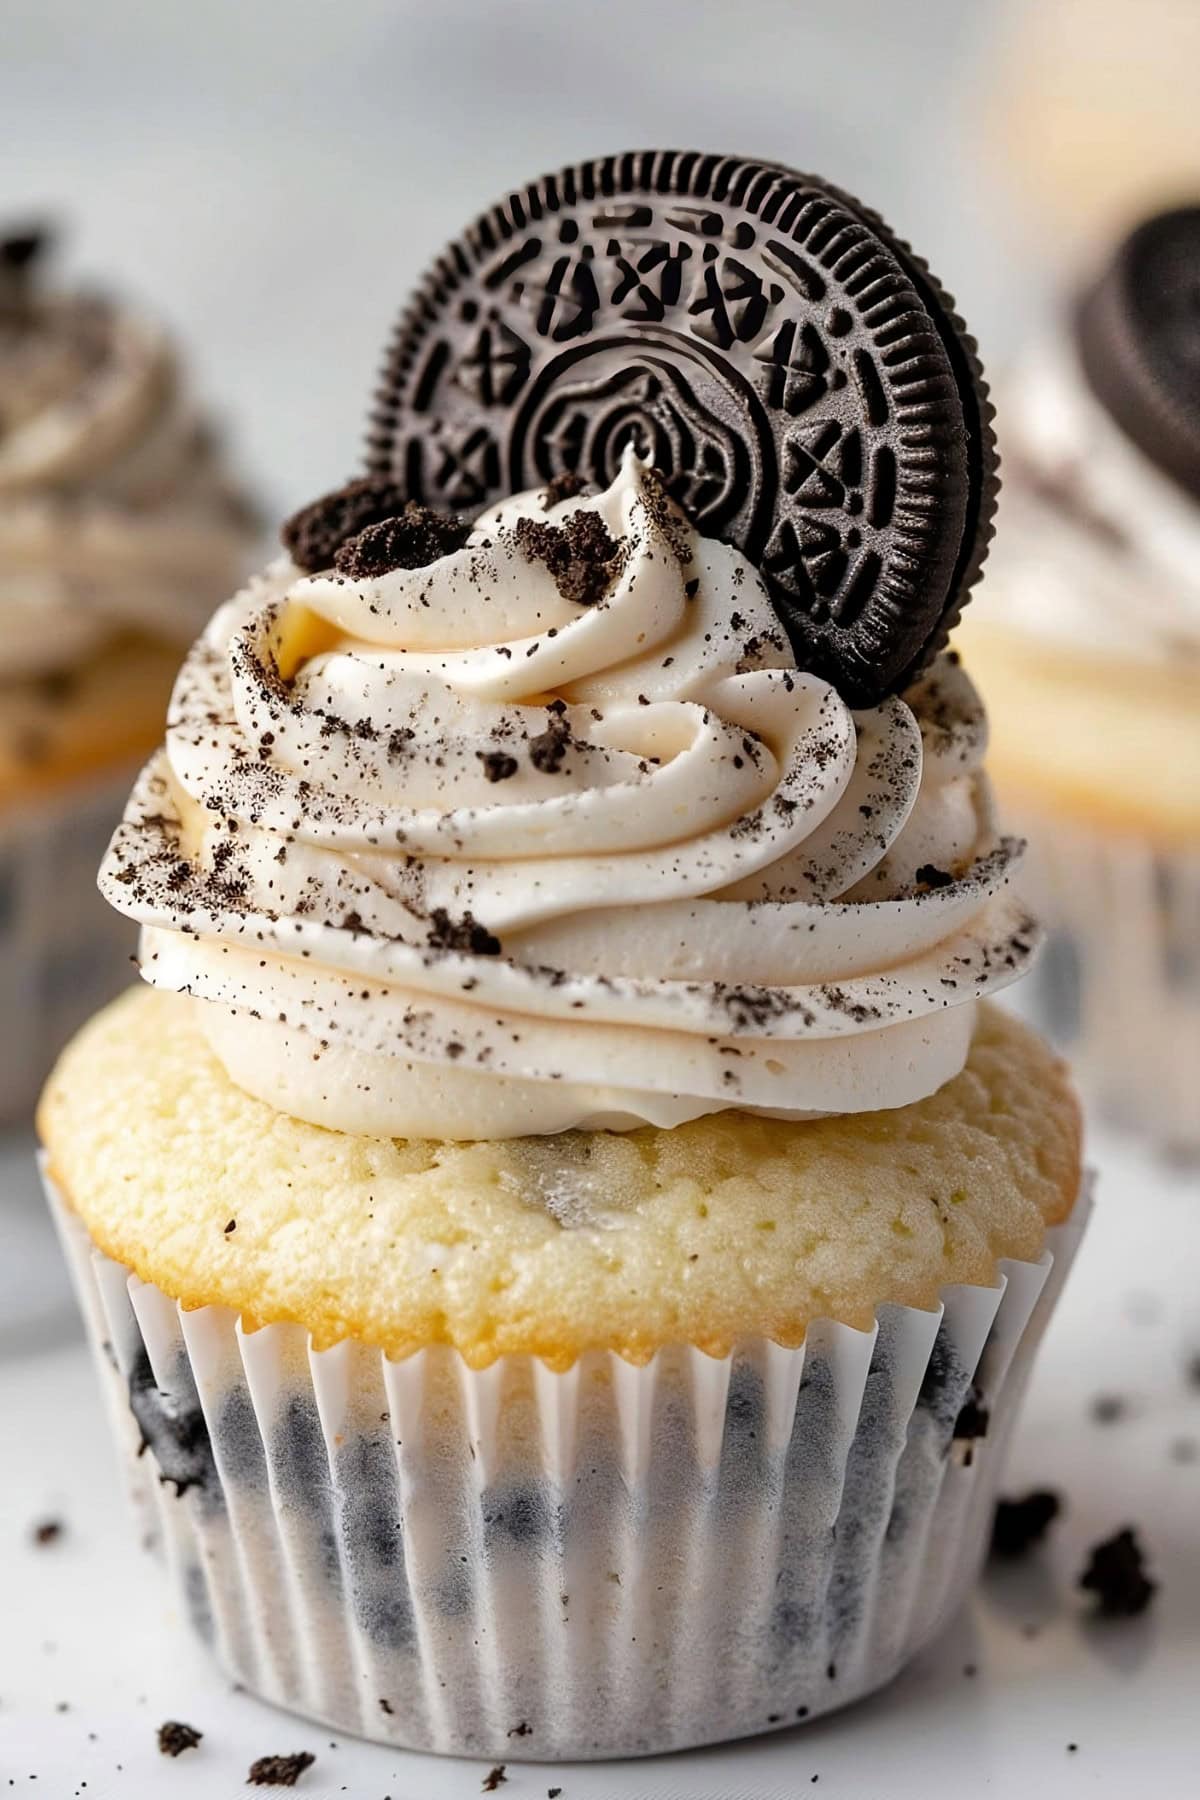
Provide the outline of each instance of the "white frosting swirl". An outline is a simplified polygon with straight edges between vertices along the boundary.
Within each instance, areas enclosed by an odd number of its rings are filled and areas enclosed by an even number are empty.
[[[425,567],[360,580],[277,565],[216,616],[178,681],[165,749],[145,771],[101,873],[106,896],[143,923],[142,971],[153,984],[198,995],[209,1039],[235,1081],[286,1110],[320,1124],[365,1134],[459,1139],[675,1122],[732,1106],[788,1117],[902,1105],[941,1086],[966,1060],[975,998],[1016,978],[1032,949],[1030,921],[1005,890],[1017,846],[995,838],[982,758],[986,733],[978,697],[949,657],[909,695],[854,715],[827,683],[799,671],[761,581],[739,551],[696,536],[631,451],[607,493],[550,504],[546,494],[523,495],[480,522],[466,546]],[[566,597],[521,519],[563,527],[579,511],[598,514],[615,547],[597,604]]]
[[[974,611],[1034,638],[1066,649],[1172,667],[1200,662],[1200,507],[1129,439],[1090,390],[1072,346],[1048,343],[1032,354],[1010,384],[1004,439],[1006,479],[1001,498],[1001,528]]]
[[[242,577],[253,529],[244,505],[226,480],[209,434],[182,389],[172,349],[158,328],[132,313],[87,296],[33,295],[0,316],[0,680],[23,680],[79,663],[105,641],[127,630],[185,643],[195,637],[216,600]]]

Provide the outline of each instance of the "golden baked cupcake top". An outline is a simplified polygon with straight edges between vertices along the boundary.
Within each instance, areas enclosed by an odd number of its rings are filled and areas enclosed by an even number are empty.
[[[759,1335],[794,1345],[817,1316],[869,1330],[879,1303],[935,1307],[946,1283],[994,1283],[1000,1257],[1035,1258],[1047,1227],[1068,1216],[1079,1188],[1079,1117],[1063,1064],[1021,1024],[990,1006],[981,1008],[965,1068],[934,1095],[898,1109],[789,1124],[726,1111],[676,1126],[463,1144],[369,1138],[322,1129],[288,1116],[233,1084],[205,1042],[197,1009],[181,997],[139,990],[99,1014],[64,1055],[42,1101],[39,1120],[51,1171],[101,1250],[188,1307],[217,1304],[238,1310],[247,1328],[289,1320],[307,1327],[318,1349],[350,1336],[398,1357],[435,1343],[454,1346],[475,1367],[506,1353],[533,1353],[560,1367],[595,1346],[638,1360],[675,1341],[722,1355],[737,1338]]]

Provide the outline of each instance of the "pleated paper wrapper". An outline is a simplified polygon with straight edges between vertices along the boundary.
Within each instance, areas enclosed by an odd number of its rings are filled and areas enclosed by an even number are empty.
[[[76,786],[6,812],[0,819],[0,1111],[0,1125],[30,1114],[53,1060],[77,1027],[133,979],[134,928],[104,903],[96,888],[97,869],[127,797],[135,769],[127,768],[116,777]]]
[[[411,1748],[496,1758],[564,1759],[654,1753],[791,1726],[879,1688],[934,1635],[962,1601],[984,1555],[1007,1441],[1040,1335],[1076,1249],[1090,1203],[1086,1192],[1036,1262],[1004,1261],[995,1286],[948,1286],[936,1311],[882,1305],[873,1331],[816,1321],[798,1350],[751,1338],[720,1360],[688,1347],[667,1348],[639,1368],[610,1353],[590,1353],[564,1374],[517,1355],[475,1372],[445,1346],[394,1362],[352,1341],[315,1353],[301,1327],[275,1324],[247,1333],[227,1308],[187,1310],[103,1255],[48,1182],[129,1475],[193,1622],[229,1674],[266,1700],[349,1733]]]

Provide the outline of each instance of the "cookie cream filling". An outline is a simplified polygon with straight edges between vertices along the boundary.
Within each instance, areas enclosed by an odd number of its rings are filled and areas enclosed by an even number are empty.
[[[1200,510],[1183,489],[1150,462],[1091,393],[1073,346],[1043,346],[1012,383],[1007,410],[1006,483],[1000,502],[1002,530],[973,611],[978,616],[1061,648],[1173,666],[1200,660]]]
[[[996,836],[982,762],[987,732],[979,700],[950,656],[904,697],[853,713],[827,683],[799,670],[756,571],[737,550],[700,537],[668,500],[654,471],[629,450],[610,489],[592,498],[531,491],[481,518],[464,545],[421,567],[306,575],[282,561],[218,613],[179,676],[164,749],[144,771],[100,875],[108,899],[143,924],[141,970],[154,985],[195,995],[211,1045],[235,1082],[286,1111],[323,1126],[370,1135],[474,1140],[588,1127],[668,1126],[729,1107],[789,1118],[899,1106],[934,1091],[964,1066],[976,1000],[1017,978],[1034,947],[1031,922],[1007,889],[1020,846]]]
[[[200,630],[216,598],[240,580],[253,527],[243,504],[224,478],[212,439],[183,391],[171,348],[159,329],[134,314],[89,296],[24,295],[0,315],[0,681],[34,678],[77,665],[105,642],[128,630],[186,643]]]

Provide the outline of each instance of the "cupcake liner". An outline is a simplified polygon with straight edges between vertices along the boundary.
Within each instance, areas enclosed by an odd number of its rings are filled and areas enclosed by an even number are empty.
[[[477,1372],[443,1346],[395,1362],[353,1341],[316,1353],[299,1325],[246,1331],[228,1308],[186,1310],[97,1250],[84,1226],[46,1182],[138,1501],[149,1511],[191,1618],[229,1672],[259,1696],[346,1732],[415,1749],[496,1758],[570,1759],[660,1752],[781,1728],[847,1703],[888,1681],[959,1605],[984,1553],[1004,1450],[1032,1357],[1087,1220],[1086,1192],[1036,1262],[1004,1261],[995,1286],[949,1286],[935,1311],[883,1305],[870,1332],[818,1320],[799,1350],[749,1338],[723,1359],[673,1346],[642,1367],[596,1352],[558,1374],[530,1356],[508,1356]]]
[[[130,979],[135,936],[129,925],[102,901],[96,887],[96,871],[127,798],[132,772],[122,768],[120,776],[78,786],[0,815],[0,1021],[0,1123],[30,1114],[51,1063],[74,1031]]]
[[[1157,849],[1148,843],[1094,834],[1056,821],[1030,825],[1033,849],[1023,880],[1030,901],[1049,928],[1046,950],[1022,988],[1023,1009],[1069,1053],[1081,1085],[1107,1114],[1150,1133],[1167,1151],[1193,1157],[1200,1149],[1200,853]]]

